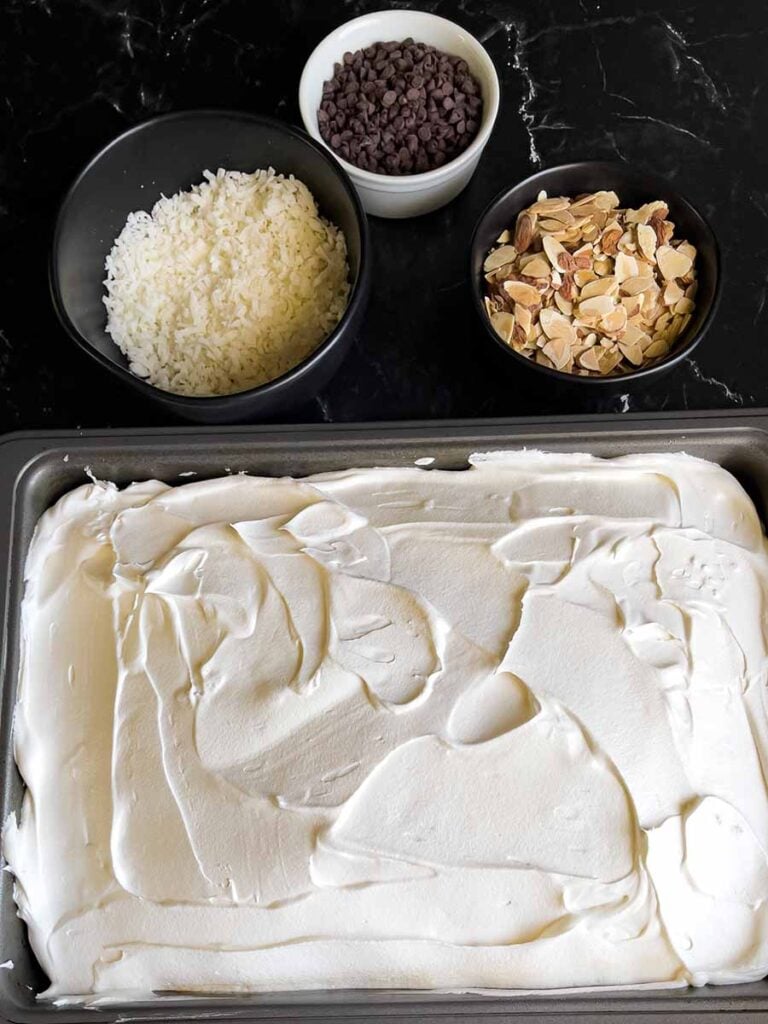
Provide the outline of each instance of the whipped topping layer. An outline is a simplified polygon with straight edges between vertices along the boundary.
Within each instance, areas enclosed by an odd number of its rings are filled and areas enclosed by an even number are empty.
[[[3,850],[15,875],[17,903],[54,996],[175,990],[211,992],[348,987],[529,989],[757,980],[768,974],[768,716],[766,712],[766,543],[753,505],[734,477],[715,465],[681,455],[639,455],[604,461],[585,455],[496,452],[475,456],[468,470],[364,469],[297,480],[235,477],[182,485],[93,483],[69,493],[41,518],[28,556],[14,749],[27,789],[20,815],[6,824]]]

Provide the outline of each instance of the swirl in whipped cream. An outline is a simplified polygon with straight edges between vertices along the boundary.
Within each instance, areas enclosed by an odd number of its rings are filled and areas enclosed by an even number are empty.
[[[16,758],[28,787],[19,820],[7,823],[3,842],[35,953],[52,981],[47,996],[155,990],[222,991],[340,987],[533,988],[752,980],[768,973],[768,837],[765,601],[768,561],[756,510],[735,480],[717,466],[680,455],[643,455],[612,460],[525,452],[474,456],[469,471],[371,468],[296,480],[229,478],[178,486],[92,484],[68,494],[41,519],[29,554],[23,614],[23,660],[15,725]]]

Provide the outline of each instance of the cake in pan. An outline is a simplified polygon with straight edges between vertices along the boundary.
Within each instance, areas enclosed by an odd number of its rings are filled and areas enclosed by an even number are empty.
[[[28,556],[15,739],[16,758],[27,788],[21,812],[5,825],[4,850],[16,878],[16,899],[53,998],[117,992],[138,998],[154,991],[216,992],[328,988],[547,988],[754,980],[768,973],[768,717],[766,713],[766,542],[753,504],[735,480],[716,465],[682,455],[639,455],[604,461],[590,456],[495,452],[473,457],[469,470],[363,469],[301,479],[232,477],[171,487],[153,480],[124,488],[97,482],[67,494],[41,518]]]

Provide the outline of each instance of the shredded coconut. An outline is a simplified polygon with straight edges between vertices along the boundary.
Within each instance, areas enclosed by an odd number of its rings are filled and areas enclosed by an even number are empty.
[[[131,370],[161,389],[180,394],[201,396],[236,392],[273,380],[305,359],[336,326],[346,307],[349,291],[346,243],[342,232],[320,216],[313,195],[302,182],[267,169],[250,174],[219,169],[216,174],[204,171],[204,182],[174,196],[161,198],[150,212],[131,212],[106,261],[107,330],[129,360]]]

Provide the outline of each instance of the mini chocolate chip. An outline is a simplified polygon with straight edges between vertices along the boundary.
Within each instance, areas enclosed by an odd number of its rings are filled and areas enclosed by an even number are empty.
[[[323,83],[321,102],[318,109],[318,125],[321,136],[338,154],[357,165],[378,173],[401,174],[420,173],[438,166],[462,152],[476,135],[480,123],[482,100],[478,84],[462,59],[448,55],[431,46],[405,40],[385,42],[343,54],[330,79]]]

